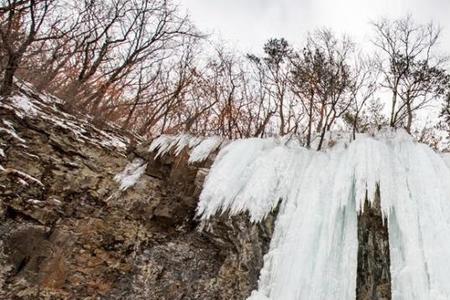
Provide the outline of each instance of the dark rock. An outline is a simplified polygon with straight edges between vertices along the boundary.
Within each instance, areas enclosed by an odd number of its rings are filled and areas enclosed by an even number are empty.
[[[389,243],[387,224],[387,220],[383,220],[383,217],[381,213],[379,188],[377,190],[374,203],[371,208],[366,200],[365,204],[364,211],[358,218],[358,238],[359,242],[358,255],[357,290],[357,300],[387,300],[391,299],[391,283],[390,266]]]

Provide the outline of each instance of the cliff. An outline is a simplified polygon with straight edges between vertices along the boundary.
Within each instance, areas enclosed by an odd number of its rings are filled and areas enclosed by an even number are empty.
[[[0,109],[0,297],[4,299],[244,299],[256,285],[258,272],[262,265],[262,257],[269,242],[271,225],[251,225],[244,216],[230,219],[224,217],[200,227],[194,217],[197,199],[205,169],[210,162],[194,166],[188,166],[185,155],[165,157],[156,161],[139,138],[109,126],[99,129],[88,119],[64,113],[58,100],[50,96],[39,94],[24,86],[18,94],[9,99],[2,99]],[[125,190],[115,178],[135,159],[140,158],[147,162],[144,173],[134,185]]]

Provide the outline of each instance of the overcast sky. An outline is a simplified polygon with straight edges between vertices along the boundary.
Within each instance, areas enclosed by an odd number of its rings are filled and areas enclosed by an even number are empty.
[[[450,51],[450,0],[179,0],[183,9],[187,10],[191,18],[200,30],[210,33],[214,33],[214,36],[228,42],[231,46],[246,52],[259,50],[267,39],[273,37],[284,37],[293,44],[299,45],[304,39],[306,32],[318,27],[328,27],[337,32],[346,32],[356,40],[361,42],[369,40],[370,29],[369,21],[383,17],[395,17],[404,16],[409,13],[420,22],[434,21],[444,27],[442,46],[445,50]]]

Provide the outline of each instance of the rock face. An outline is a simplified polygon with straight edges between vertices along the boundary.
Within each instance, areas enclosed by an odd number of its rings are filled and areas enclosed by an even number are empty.
[[[378,188],[373,207],[369,207],[368,202],[365,202],[364,213],[358,217],[358,238],[359,242],[358,253],[357,288],[356,294],[358,300],[386,300],[391,299],[391,280],[390,267],[389,242],[387,224],[387,220],[383,221],[383,217],[381,213],[379,188]]]
[[[9,99],[0,99],[0,299],[245,299],[256,286],[264,255],[268,248],[273,229],[274,217],[270,215],[263,224],[250,224],[246,215],[230,218],[223,216],[202,224],[195,218],[195,208],[203,180],[211,161],[198,165],[187,165],[187,153],[155,159],[148,151],[148,145],[131,135],[109,126],[100,130],[87,120],[64,113],[59,107],[57,99],[35,93],[29,88],[23,88],[20,94]],[[390,299],[390,286],[387,234],[380,223],[379,209],[373,208],[360,218],[358,268],[358,299]],[[124,190],[114,178],[136,159],[146,162],[145,171],[135,184]]]
[[[251,225],[244,216],[229,219],[224,217],[204,225],[195,220],[196,201],[204,174],[203,166],[187,166],[185,155],[155,160],[144,146],[133,147],[133,142],[113,128],[100,130],[86,122],[64,113],[41,97],[25,89],[19,97],[3,101],[0,111],[0,299],[243,299],[256,287],[258,274],[271,234],[271,221],[261,225]],[[148,162],[145,172],[133,187],[121,191],[114,178],[130,161],[139,156]]]

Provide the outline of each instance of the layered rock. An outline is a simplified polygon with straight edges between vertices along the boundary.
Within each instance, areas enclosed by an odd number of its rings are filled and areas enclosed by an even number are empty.
[[[156,160],[144,144],[137,145],[140,139],[110,126],[99,129],[85,119],[64,113],[59,106],[57,99],[35,93],[29,88],[24,88],[19,94],[9,99],[2,99],[0,110],[0,247],[0,298],[5,299],[244,299],[256,285],[258,274],[271,234],[270,219],[266,225],[251,225],[244,216],[229,219],[224,217],[207,224],[199,224],[195,217],[196,201],[205,172],[204,165],[189,166],[185,155],[169,156]],[[120,184],[113,178],[138,156],[147,162],[146,170],[134,185],[125,190],[120,190]]]

